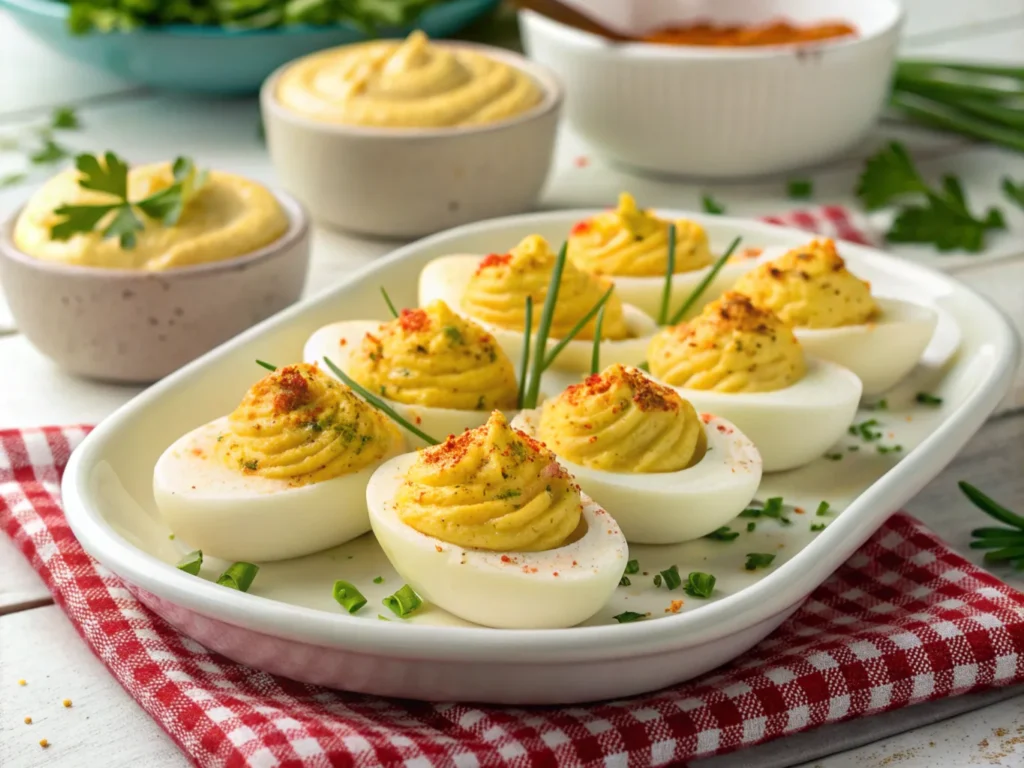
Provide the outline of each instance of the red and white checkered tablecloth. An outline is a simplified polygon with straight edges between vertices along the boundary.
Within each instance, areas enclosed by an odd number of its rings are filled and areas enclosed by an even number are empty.
[[[913,518],[897,513],[776,632],[736,661],[689,683],[632,699],[560,708],[514,708],[387,700],[304,685],[235,664],[181,635],[137,601],[117,577],[86,555],[67,526],[59,501],[59,479],[70,452],[86,433],[86,427],[0,431],[0,525],[39,573],[84,640],[126,690],[172,738],[195,765],[205,768],[252,767],[392,766],[410,768],[441,766],[577,767],[662,765],[730,751],[829,723],[892,710],[921,702],[1024,681],[1024,596],[958,556]],[[852,224],[844,215],[833,217],[831,235]]]

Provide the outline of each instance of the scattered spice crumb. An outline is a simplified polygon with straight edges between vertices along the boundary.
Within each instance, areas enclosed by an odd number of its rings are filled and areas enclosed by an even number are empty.
[[[40,748],[41,747],[44,749],[48,748],[50,745],[47,739],[44,738],[39,741]]]
[[[679,612],[684,604],[684,600],[671,600],[669,607],[665,609],[665,613],[672,613],[674,614]]]
[[[62,704],[65,708],[70,708],[72,705],[72,701],[69,699],[63,699]]]
[[[27,684],[26,680],[24,679],[19,679],[18,681],[18,685],[21,686],[26,686]]]
[[[590,163],[589,157],[582,155],[575,158],[574,163],[577,168],[586,168]]]
[[[32,719],[29,715],[24,718],[24,722],[27,726],[28,725],[32,724]]]

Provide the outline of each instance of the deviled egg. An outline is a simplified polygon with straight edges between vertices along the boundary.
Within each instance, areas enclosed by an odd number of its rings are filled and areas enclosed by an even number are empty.
[[[512,423],[550,448],[586,493],[598,499],[618,523],[630,543],[667,544],[691,540],[710,533],[738,515],[754,497],[761,478],[761,458],[753,443],[727,420],[710,414],[698,415],[694,407],[671,388],[653,381],[642,370],[615,364],[547,400],[541,408],[520,413]]]
[[[324,365],[323,358],[328,358],[353,380],[384,400],[404,418],[428,434],[439,439],[484,424],[493,409],[512,411],[517,405],[518,386],[513,365],[493,336],[476,323],[453,312],[443,300],[437,300],[422,308],[402,310],[397,318],[385,323],[373,321],[350,321],[334,323],[317,330],[305,344],[304,361]],[[425,444],[418,437],[409,436],[415,446]]]
[[[848,271],[832,240],[826,238],[789,251],[777,259],[763,263],[740,278],[732,289],[746,295],[758,306],[770,310],[794,330],[803,347],[812,355],[837,363],[851,370],[862,380],[865,395],[876,395],[894,386],[917,364],[933,336],[938,320],[937,312],[922,305],[892,298],[873,297],[869,284]]]
[[[559,628],[573,626],[594,615],[613,594],[628,560],[627,543],[613,518],[579,490],[579,486],[548,449],[522,432],[512,429],[501,411],[494,411],[485,425],[448,438],[445,443],[391,459],[375,472],[366,490],[374,535],[397,572],[423,597],[458,617],[484,626],[506,628]]]
[[[199,427],[174,442],[160,457],[154,469],[153,490],[158,510],[176,536],[207,555],[233,560],[259,562],[296,557],[341,544],[370,530],[364,491],[374,470],[386,460],[406,450],[403,435],[393,423],[349,389],[323,373],[316,365],[299,364],[277,369],[253,385],[233,413]]]
[[[419,297],[421,306],[441,298],[458,312],[473,319],[490,331],[512,360],[519,360],[522,352],[526,315],[526,299],[531,296],[534,308],[531,328],[537,328],[557,257],[543,237],[535,235],[526,238],[508,253],[485,256],[453,255],[435,259],[420,274]],[[634,365],[643,360],[648,342],[657,328],[653,319],[637,308],[623,303],[614,290],[605,304],[600,346],[602,359]],[[560,279],[558,298],[548,339],[548,349],[569,333],[606,293],[611,284],[577,268],[567,259]],[[553,363],[552,369],[579,372],[589,368],[595,331],[595,319],[591,318],[565,347]]]
[[[639,209],[632,195],[622,192],[617,207],[576,223],[568,239],[568,256],[578,268],[596,276],[605,276],[613,281],[622,300],[637,307],[653,317],[659,317],[669,257],[669,226],[675,224],[676,240],[672,286],[669,307],[670,316],[709,274],[714,260],[706,231],[699,223],[686,219],[671,221],[660,218],[653,211]],[[743,252],[730,258],[703,292],[694,310],[719,296],[745,272],[755,266],[756,260]]]
[[[801,466],[820,456],[845,433],[857,409],[862,389],[860,380],[852,372],[836,364],[806,355],[792,330],[770,311],[759,309],[743,294],[729,292],[705,307],[697,318],[663,330],[651,341],[648,363],[652,376],[674,388],[701,411],[719,414],[734,423],[757,446],[766,472],[785,470]]]

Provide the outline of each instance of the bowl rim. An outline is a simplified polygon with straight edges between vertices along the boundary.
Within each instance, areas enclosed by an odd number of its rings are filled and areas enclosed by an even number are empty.
[[[278,83],[288,69],[305,60],[346,47],[373,44],[380,41],[375,40],[330,47],[291,60],[274,70],[264,81],[260,89],[259,99],[265,122],[268,115],[304,128],[341,136],[403,140],[416,140],[474,135],[509,129],[528,122],[541,119],[559,109],[564,101],[565,89],[561,80],[551,69],[516,52],[480,43],[446,40],[431,40],[432,45],[457,49],[469,49],[513,67],[531,77],[543,91],[543,96],[539,103],[521,113],[505,119],[486,124],[421,128],[411,127],[389,127],[365,126],[317,120],[294,111],[282,104],[276,94]]]
[[[576,49],[582,48],[638,60],[703,61],[733,61],[777,59],[787,57],[800,58],[811,52],[819,55],[827,52],[847,50],[898,34],[905,21],[906,11],[903,4],[895,0],[871,0],[890,14],[888,21],[870,34],[802,43],[742,47],[675,45],[640,42],[613,43],[600,36],[557,21],[527,8],[519,8],[518,15],[524,26],[535,25],[544,28],[558,36],[560,43]]]
[[[228,38],[284,36],[316,34],[327,34],[341,31],[365,35],[365,31],[350,21],[324,25],[308,24],[293,24],[268,28],[238,29],[214,25],[171,24],[148,27],[140,27],[130,30],[130,34],[158,35],[163,34],[180,37],[204,38],[223,37]],[[52,19],[67,19],[70,14],[70,5],[52,0],[0,0],[0,7],[5,5]],[[424,16],[430,14],[433,8],[428,6],[421,12],[420,16],[405,25],[378,27],[378,34],[386,35],[407,33],[409,29],[416,28]],[[490,0],[451,0],[444,4],[464,3],[486,3]]]
[[[28,203],[20,205],[0,223],[0,259],[7,259],[34,270],[83,279],[166,279],[200,277],[247,267],[285,252],[309,237],[311,219],[299,201],[284,191],[267,187],[281,205],[289,220],[288,228],[280,237],[253,251],[236,256],[187,266],[158,270],[115,268],[70,264],[38,258],[24,252],[15,245],[13,234],[15,225]]]

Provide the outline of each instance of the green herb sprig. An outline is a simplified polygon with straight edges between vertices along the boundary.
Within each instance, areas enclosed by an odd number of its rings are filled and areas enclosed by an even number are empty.
[[[748,553],[744,568],[749,571],[756,570],[760,568],[765,568],[771,565],[775,558],[775,554],[771,553]]]
[[[716,577],[710,574],[699,572],[691,572],[688,576],[687,581],[683,588],[685,593],[692,597],[703,599],[710,598],[716,583]]]
[[[590,372],[592,376],[600,372],[600,346],[602,335],[605,312],[605,308],[603,305],[599,310],[595,322],[595,326],[594,337],[592,347]]]
[[[989,563],[1005,562],[1012,565],[1015,569],[1024,571],[1024,518],[1003,506],[966,481],[959,481],[958,487],[976,507],[1007,527],[985,527],[972,530],[970,535],[975,538],[970,544],[970,548],[988,550],[984,556],[984,560]]]
[[[614,616],[613,619],[620,624],[625,623],[630,623],[642,620],[646,618],[646,614],[643,614],[631,611],[626,611]]]
[[[404,618],[412,614],[422,606],[422,600],[408,584],[406,584],[393,594],[383,599],[383,605],[400,618]]]
[[[721,215],[726,213],[726,209],[724,205],[715,200],[710,194],[703,194],[701,200],[704,212],[713,215]]]
[[[675,223],[670,223],[668,231],[668,247],[666,271],[658,317],[658,325],[666,325],[668,321],[668,315],[671,302],[672,285],[674,274],[675,266],[677,231]]]
[[[677,325],[685,315],[700,298],[706,289],[717,276],[741,242],[741,237],[736,237],[723,254],[719,258],[701,281],[693,290],[680,307],[668,321],[668,325]]]
[[[380,285],[380,292],[393,318],[398,318],[399,314],[388,293],[384,287]]]

